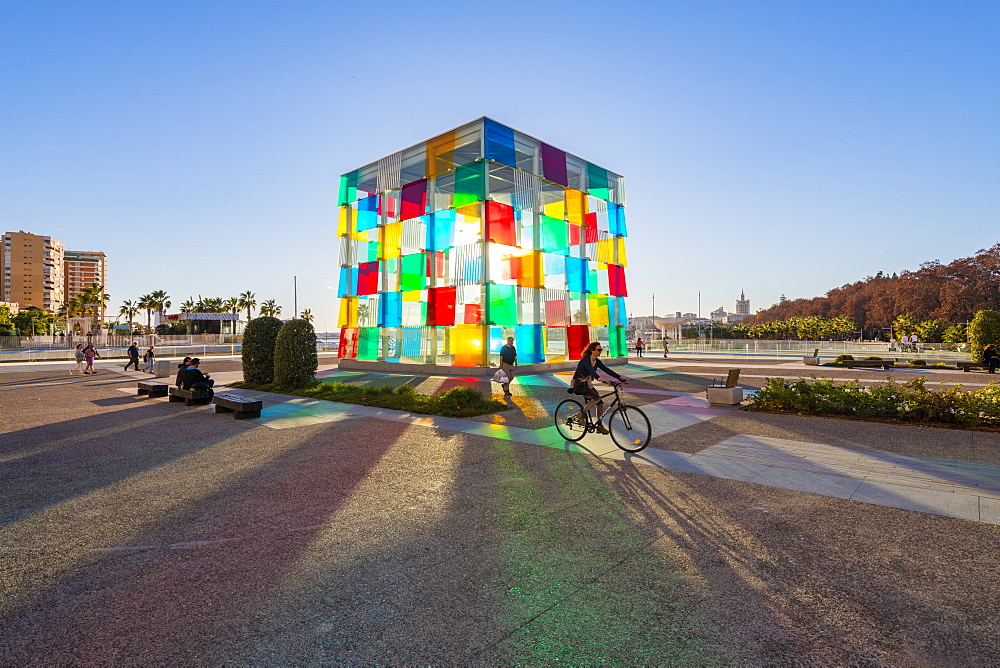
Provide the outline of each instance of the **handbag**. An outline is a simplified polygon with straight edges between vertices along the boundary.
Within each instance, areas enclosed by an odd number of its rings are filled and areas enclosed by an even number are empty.
[[[492,381],[498,383],[505,384],[510,382],[508,375],[501,369],[496,372],[492,378]]]

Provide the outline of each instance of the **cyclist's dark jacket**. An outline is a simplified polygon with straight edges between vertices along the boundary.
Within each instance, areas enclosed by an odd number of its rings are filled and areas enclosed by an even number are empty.
[[[574,374],[574,379],[583,381],[590,380],[598,380],[597,368],[616,378],[621,380],[621,376],[609,368],[598,358],[596,362],[596,370],[590,355],[583,355]]]

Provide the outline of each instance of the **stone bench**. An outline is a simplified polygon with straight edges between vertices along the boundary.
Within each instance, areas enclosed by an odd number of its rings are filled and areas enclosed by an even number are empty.
[[[158,397],[167,396],[169,385],[157,382],[142,381],[137,383],[137,392],[138,396],[146,395],[150,397]]]
[[[960,362],[962,361],[956,363],[956,366],[962,369],[963,372],[968,372],[973,368],[986,370],[989,368],[986,364],[971,362]]]
[[[739,369],[730,369],[726,377],[716,379],[711,386],[706,389],[708,403],[712,405],[737,405],[741,403],[743,399],[743,389],[737,386],[741,370]]]
[[[213,392],[200,390],[187,390],[174,386],[170,386],[168,392],[170,402],[179,402],[183,401],[186,406],[195,405],[203,405],[211,403]]]
[[[250,399],[234,394],[226,394],[225,393],[215,395],[212,401],[215,405],[215,413],[232,413],[235,420],[260,417],[262,409],[262,401]]]

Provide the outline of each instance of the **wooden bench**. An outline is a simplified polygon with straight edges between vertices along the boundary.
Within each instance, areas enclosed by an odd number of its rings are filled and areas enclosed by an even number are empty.
[[[986,364],[971,362],[963,362],[959,361],[961,362],[956,362],[956,366],[960,367],[963,372],[968,372],[973,368],[986,370],[989,368]]]
[[[845,360],[840,363],[845,367],[852,369],[856,367],[867,368],[878,368],[880,367],[886,370],[893,368],[895,363],[894,360]]]
[[[167,396],[169,385],[164,383],[143,381],[137,383],[138,388],[137,393],[140,396],[147,395],[151,397],[158,397]]]
[[[213,395],[212,391],[192,390],[187,390],[174,386],[169,386],[168,393],[170,402],[184,402],[186,406],[195,405],[205,405],[211,402]]]
[[[213,399],[216,413],[232,413],[235,420],[260,417],[262,409],[262,402],[258,400],[253,400],[234,394],[216,394]]]

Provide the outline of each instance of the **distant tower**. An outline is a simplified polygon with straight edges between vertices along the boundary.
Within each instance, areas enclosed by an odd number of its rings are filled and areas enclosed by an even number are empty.
[[[736,302],[736,315],[750,315],[750,301],[746,299],[743,291],[741,289],[741,294],[740,298]]]

